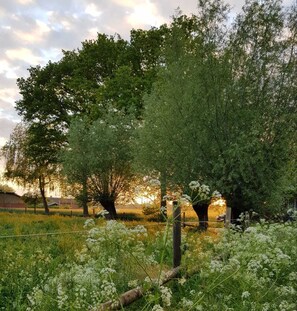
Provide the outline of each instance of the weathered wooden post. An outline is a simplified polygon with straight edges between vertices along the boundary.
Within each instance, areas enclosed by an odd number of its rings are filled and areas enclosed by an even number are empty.
[[[181,211],[180,206],[177,201],[173,201],[173,268],[180,266],[181,262]]]
[[[229,207],[227,207],[226,210],[225,226],[225,228],[229,228],[231,223],[231,208]]]

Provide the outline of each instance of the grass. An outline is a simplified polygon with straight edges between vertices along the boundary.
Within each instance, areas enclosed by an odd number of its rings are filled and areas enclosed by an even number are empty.
[[[162,271],[171,269],[172,259],[172,240],[171,225],[166,232],[166,223],[152,222],[142,215],[141,207],[119,207],[119,216],[126,221],[108,222],[101,219],[52,215],[0,213],[0,245],[1,249],[0,260],[0,310],[87,310],[117,296],[133,287],[140,285],[146,288],[152,279],[157,278]],[[277,253],[273,250],[278,248],[297,262],[297,257],[281,238],[293,241],[294,229],[279,228],[278,239],[274,241],[272,250],[267,243],[259,245],[262,235],[276,235],[277,229],[271,230],[266,233],[264,224],[257,233],[244,236],[240,233],[222,235],[221,231],[210,230],[199,234],[187,227],[183,229],[182,244],[183,249],[181,282],[174,280],[164,288],[154,285],[154,291],[150,291],[140,300],[124,309],[131,310],[211,310],[266,310],[262,308],[277,290],[284,292],[283,286],[288,282],[290,291],[297,290],[289,279],[293,279],[292,268],[285,259],[277,262]],[[265,283],[262,289],[257,284],[261,278],[266,278],[270,270],[264,275],[258,274],[250,279],[252,263],[253,255],[260,263],[262,256],[268,256],[269,262],[281,272],[271,279],[274,288]],[[183,207],[187,220],[198,221],[195,213],[188,207]],[[290,304],[287,310],[292,311],[292,297],[276,301],[275,306]],[[209,211],[209,217],[212,221],[222,211],[212,207]],[[243,302],[242,297],[250,296],[257,301],[256,308],[248,301]],[[232,296],[227,302],[219,295]],[[88,228],[84,228],[86,221],[92,225]],[[257,296],[257,292],[262,291],[261,295]],[[273,311],[282,310],[274,307]],[[171,212],[169,207],[168,212],[170,217]]]

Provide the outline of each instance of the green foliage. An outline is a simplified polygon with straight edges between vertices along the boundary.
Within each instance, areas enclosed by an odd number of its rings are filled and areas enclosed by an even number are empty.
[[[10,137],[10,140],[1,148],[1,154],[5,161],[5,168],[4,177],[17,183],[30,190],[35,191],[37,188],[40,192],[46,213],[50,212],[49,211],[46,199],[45,191],[53,186],[57,179],[58,172],[56,150],[57,147],[54,140],[54,131],[50,130],[44,131],[44,128],[39,126],[38,124],[32,124],[30,128],[27,124],[20,123],[15,128]],[[42,135],[42,142],[38,138],[37,133]],[[47,142],[46,145],[42,143]]]
[[[225,232],[223,236],[219,241],[214,243],[209,237],[201,238],[198,244],[196,236],[188,237],[189,250],[184,257],[184,262],[187,266],[191,274],[195,271],[193,277],[180,280],[177,290],[179,294],[173,297],[176,307],[171,310],[201,310],[205,308],[213,310],[255,310],[292,310],[296,309],[295,295],[296,291],[296,275],[294,267],[296,259],[296,249],[292,247],[292,241],[296,241],[296,224],[267,224],[263,223],[250,228],[243,233],[236,231]]]
[[[53,216],[49,217],[45,216],[17,214],[11,213],[1,213],[1,221],[0,230],[1,234],[0,243],[1,248],[0,261],[0,308],[7,310],[26,310],[28,306],[28,295],[39,285],[43,277],[54,275],[57,271],[57,267],[74,258],[74,253],[75,249],[81,249],[82,242],[85,238],[83,234],[70,234],[43,236],[44,233],[52,233],[82,230],[81,229],[85,220],[80,218],[69,218]],[[4,236],[27,235],[32,234],[36,236],[2,238]],[[36,234],[42,234],[37,237]]]
[[[145,99],[144,122],[138,132],[138,142],[136,150],[140,166],[147,170],[161,172],[166,168],[167,183],[184,187],[188,180],[203,180],[221,191],[236,214],[248,209],[252,209],[264,212],[274,208],[272,193],[281,192],[280,182],[289,162],[296,158],[295,148],[296,116],[296,106],[294,96],[296,85],[292,82],[296,73],[293,68],[296,63],[296,56],[293,51],[296,47],[296,30],[291,22],[291,17],[296,15],[296,9],[292,8],[290,14],[286,14],[279,1],[269,1],[265,2],[253,1],[247,2],[242,13],[238,15],[232,28],[228,25],[227,8],[221,1],[200,1],[198,8],[198,13],[190,19],[179,17],[174,19],[170,41],[170,47],[166,49],[166,65],[160,72],[152,91]],[[286,25],[290,25],[291,33],[287,32]],[[191,36],[187,32],[190,24]],[[295,181],[291,177],[290,184]]]
[[[87,308],[99,308],[100,304],[116,297],[127,290],[140,286],[145,289],[154,288],[145,294],[143,299],[124,309],[131,310],[201,310],[205,309],[218,310],[288,310],[292,311],[296,309],[296,244],[297,228],[295,222],[274,224],[261,220],[259,224],[248,228],[243,232],[239,230],[226,230],[219,235],[199,234],[190,231],[183,237],[184,249],[182,260],[182,270],[179,278],[164,286],[151,282],[162,277],[162,272],[172,261],[172,238],[169,221],[164,231],[152,232],[152,227],[148,226],[149,232],[142,226],[132,226],[114,221],[104,221],[100,219],[65,218],[53,216],[49,217],[33,215],[15,215],[6,213],[2,215],[0,229],[3,235],[26,234],[35,234],[34,236],[0,239],[1,252],[0,271],[1,284],[0,289],[0,307],[7,310],[58,310],[62,309],[83,310]],[[68,232],[81,230],[84,221],[85,234],[64,234]],[[42,236],[42,234],[64,232],[60,235]]]
[[[23,201],[29,206],[32,207],[32,206],[34,207],[38,206],[36,205],[42,202],[41,197],[37,194],[39,193],[30,192],[26,192],[28,193],[24,193],[22,196]]]
[[[65,234],[43,237],[39,236],[0,240],[1,250],[0,276],[1,280],[0,295],[0,307],[5,309],[24,310],[56,310],[68,308],[75,310],[82,310],[88,308],[97,308],[102,303],[124,291],[141,284],[143,279],[148,285],[157,272],[161,254],[170,253],[170,243],[162,238],[164,234],[159,234],[157,237],[153,234],[148,235],[147,230],[141,225],[130,227],[115,221],[108,221],[88,219],[87,221],[77,218],[70,219],[57,217],[44,218],[32,215],[30,219],[26,216],[18,217],[18,221],[13,221],[13,216],[9,214],[9,218],[4,216],[1,228],[2,235],[10,235],[18,233],[27,234],[62,232],[82,230],[82,220],[88,237],[81,234]]]
[[[64,150],[61,156],[64,168],[64,172],[70,182],[79,184],[81,187],[80,197],[86,204],[89,199],[100,203],[110,214],[112,218],[116,217],[116,212],[114,204],[119,195],[129,188],[129,183],[132,178],[131,163],[132,159],[131,150],[131,143],[132,133],[134,129],[133,119],[130,115],[126,115],[113,107],[104,118],[93,122],[92,124],[88,124],[87,120],[77,120],[73,122],[70,128],[68,138],[68,148]]]

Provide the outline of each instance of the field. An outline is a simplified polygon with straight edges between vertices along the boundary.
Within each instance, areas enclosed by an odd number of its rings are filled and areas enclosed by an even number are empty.
[[[122,207],[119,211],[122,215],[139,214],[138,220],[120,221],[108,221],[91,218],[8,213],[1,212],[0,235],[0,310],[98,310],[103,302],[116,299],[121,293],[140,285],[146,291],[144,297],[123,309],[132,310],[239,310],[273,310],[296,310],[297,276],[296,270],[297,260],[297,228],[295,223],[273,224],[262,222],[249,228],[243,232],[236,230],[217,231],[213,229],[205,233],[198,233],[188,227],[182,230],[182,270],[179,277],[162,286],[155,280],[161,280],[164,273],[172,268],[172,229],[170,221],[161,223],[150,221],[142,217],[140,209]],[[192,219],[191,210],[186,210],[187,219]],[[210,212],[212,220],[219,211],[215,210]]]

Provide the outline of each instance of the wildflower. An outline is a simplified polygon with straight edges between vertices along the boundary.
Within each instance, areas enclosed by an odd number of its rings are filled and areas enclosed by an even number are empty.
[[[212,197],[215,198],[221,198],[222,197],[221,193],[216,190],[212,193]]]
[[[152,308],[152,311],[163,311],[164,309],[158,304],[157,305],[153,305],[155,306]]]
[[[84,228],[89,228],[95,226],[95,221],[92,219],[87,219],[84,224]]]
[[[180,304],[183,308],[184,309],[188,309],[192,308],[194,304],[193,301],[190,300],[185,298],[186,297],[183,297],[180,303]]]
[[[166,306],[170,306],[171,304],[172,292],[169,288],[164,286],[160,286],[161,297],[164,305]]]
[[[200,183],[197,181],[191,181],[189,184],[190,189],[192,190],[196,190],[200,187]]]
[[[194,296],[196,294],[195,290],[191,290],[190,293],[191,296]]]
[[[266,302],[266,303],[263,304],[263,306],[262,311],[267,311],[271,310],[271,308],[270,304]]]
[[[191,203],[192,201],[191,197],[188,195],[187,194],[183,194],[181,197],[181,201],[183,201],[187,203]]]
[[[244,291],[241,296],[242,299],[246,299],[250,297],[250,293],[248,291]]]
[[[134,280],[130,280],[128,283],[128,287],[133,288],[137,287],[138,284],[138,280],[136,279]]]
[[[204,184],[202,184],[200,188],[200,191],[206,194],[207,194],[211,191],[210,190],[209,186],[208,186]]]
[[[102,210],[96,214],[98,217],[103,217],[104,219],[105,215],[109,214],[110,213],[106,210]]]
[[[183,286],[186,282],[186,279],[183,277],[179,279],[178,282],[179,284]]]
[[[144,280],[144,283],[151,283],[151,279],[148,277],[147,276]]]
[[[288,276],[289,280],[292,281],[297,281],[297,273],[295,272],[291,272]]]

